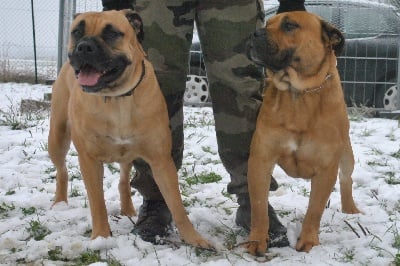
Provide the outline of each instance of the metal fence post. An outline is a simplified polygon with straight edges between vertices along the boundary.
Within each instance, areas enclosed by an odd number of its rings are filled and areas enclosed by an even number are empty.
[[[35,23],[34,8],[34,4],[33,0],[31,0],[31,10],[32,22],[32,26],[33,32],[32,30],[33,36],[33,42],[34,58],[34,62],[35,80],[35,84],[39,83],[38,82],[38,78],[37,61],[37,57],[36,40],[36,32]]]
[[[398,59],[397,63],[398,61],[397,72],[397,85],[396,83],[397,89],[397,110],[400,110],[400,47],[399,45],[398,52]]]
[[[63,64],[67,59],[68,53],[67,48],[68,50],[68,42],[69,30],[73,17],[74,12],[75,14],[76,8],[76,0],[60,0],[59,9],[59,18],[58,41],[58,46],[57,69],[58,74]]]

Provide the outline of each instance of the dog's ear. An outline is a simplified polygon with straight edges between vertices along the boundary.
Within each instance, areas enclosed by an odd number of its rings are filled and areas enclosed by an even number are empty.
[[[137,38],[141,44],[144,38],[143,23],[143,22],[140,16],[134,11],[130,9],[126,9],[126,10],[121,11],[124,12],[126,17],[136,33]]]
[[[322,37],[325,42],[328,43],[331,48],[335,51],[335,56],[339,56],[343,50],[344,49],[345,39],[342,33],[335,27],[331,24],[327,22],[322,20],[321,23],[323,36]]]

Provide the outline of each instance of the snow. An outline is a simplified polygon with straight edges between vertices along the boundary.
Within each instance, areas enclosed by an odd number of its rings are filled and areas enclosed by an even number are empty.
[[[130,233],[133,227],[132,223],[128,218],[119,215],[118,173],[116,164],[105,167],[104,189],[110,224],[113,234],[111,238],[90,240],[91,219],[84,187],[80,175],[76,153],[72,147],[67,157],[70,179],[68,204],[60,203],[50,209],[55,190],[55,171],[47,153],[47,140],[49,121],[49,112],[25,116],[19,113],[20,99],[42,99],[44,93],[52,91],[49,86],[24,84],[6,83],[0,85],[0,214],[0,264],[61,265],[74,262],[85,252],[99,250],[101,260],[91,265],[105,265],[118,262],[122,265],[205,265],[209,266],[242,265],[260,265],[272,258],[271,265],[394,265],[395,256],[400,257],[400,226],[398,221],[400,214],[400,130],[398,120],[367,118],[351,115],[351,137],[356,163],[353,175],[353,192],[356,203],[363,213],[354,215],[340,213],[340,196],[338,183],[330,198],[330,203],[322,216],[320,234],[320,245],[315,247],[308,253],[297,252],[294,248],[307,207],[310,184],[307,180],[290,178],[279,167],[273,172],[280,186],[277,191],[271,193],[270,200],[280,216],[281,221],[288,229],[290,247],[269,249],[267,257],[257,258],[250,255],[238,244],[246,241],[247,235],[234,222],[237,205],[235,196],[226,194],[226,188],[229,178],[218,157],[211,107],[185,108],[185,148],[183,165],[179,173],[182,196],[190,219],[199,232],[217,248],[217,253],[201,251],[181,243],[176,228],[166,240],[166,245],[153,245]],[[221,175],[222,180],[212,183],[189,185],[185,178],[211,172]],[[42,240],[35,240],[32,234],[34,221],[50,231]],[[11,118],[28,127],[14,131],[6,121]],[[136,192],[132,196],[136,210],[141,206],[141,196]],[[58,252],[56,260],[50,256],[50,252]],[[27,211],[33,207],[33,212]]]

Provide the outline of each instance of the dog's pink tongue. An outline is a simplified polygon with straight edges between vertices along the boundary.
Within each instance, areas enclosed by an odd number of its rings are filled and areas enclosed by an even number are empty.
[[[101,75],[99,72],[93,71],[86,72],[80,71],[78,75],[78,81],[80,85],[87,86],[93,86],[97,84],[99,79]]]

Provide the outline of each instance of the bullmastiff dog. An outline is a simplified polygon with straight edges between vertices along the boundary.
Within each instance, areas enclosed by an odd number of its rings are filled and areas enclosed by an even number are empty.
[[[178,184],[177,171],[171,156],[171,136],[166,104],[151,64],[147,59],[139,41],[143,38],[142,21],[139,15],[133,11],[121,11],[91,12],[77,15],[72,23],[69,47],[69,61],[64,64],[57,79],[54,84],[52,93],[50,127],[48,142],[49,155],[57,170],[55,199],[54,204],[63,201],[67,202],[67,187],[68,179],[66,163],[66,155],[72,141],[78,153],[80,168],[88,197],[92,220],[92,229],[91,238],[111,236],[103,190],[104,163],[118,162],[120,166],[120,176],[119,187],[121,207],[121,214],[129,216],[137,215],[132,202],[129,181],[133,159],[141,158],[148,162],[182,239],[187,243],[195,246],[209,248],[209,244],[194,228],[187,216],[181,199]]]
[[[317,16],[303,11],[278,14],[270,19],[264,28],[255,32],[250,39],[247,48],[249,59],[266,68],[268,88],[266,88],[251,145],[248,167],[248,179],[251,207],[251,230],[247,249],[252,254],[264,254],[268,240],[269,223],[267,205],[269,190],[273,168],[277,164],[290,176],[311,179],[311,190],[308,208],[303,223],[301,232],[295,250],[308,252],[319,243],[318,235],[321,217],[339,172],[342,211],[346,213],[359,213],[352,196],[352,175],[354,164],[353,154],[349,136],[349,123],[339,75],[336,66],[336,57],[341,51],[344,45],[344,38],[340,31]]]

